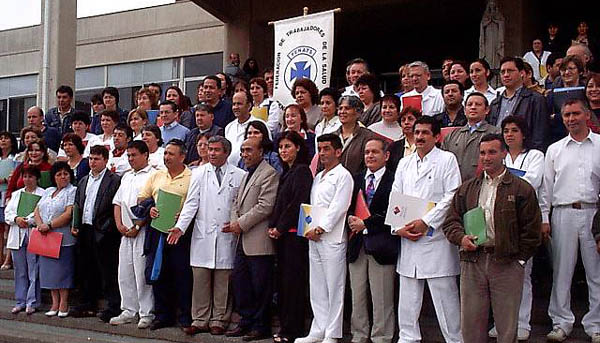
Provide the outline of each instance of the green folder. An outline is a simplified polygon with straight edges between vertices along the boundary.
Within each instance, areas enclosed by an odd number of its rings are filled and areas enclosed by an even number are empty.
[[[465,231],[467,235],[471,235],[478,236],[474,243],[478,246],[488,241],[487,233],[487,229],[484,212],[481,207],[477,207],[468,211],[463,215],[463,219]]]
[[[50,187],[51,185],[52,187],[50,171],[41,171],[41,176],[39,180],[38,179],[38,183],[40,187],[45,189]]]
[[[81,214],[79,206],[77,203],[74,203],[72,213],[72,219],[71,226],[74,228],[80,228],[81,226]]]
[[[168,232],[168,230],[174,227],[176,223],[175,216],[180,211],[182,198],[181,196],[171,193],[159,189],[158,195],[157,197],[156,206],[159,211],[159,217],[153,219],[150,226],[162,232]]]
[[[26,217],[31,214],[34,210],[37,204],[41,198],[41,196],[29,193],[23,191],[20,196],[17,209],[17,217]]]

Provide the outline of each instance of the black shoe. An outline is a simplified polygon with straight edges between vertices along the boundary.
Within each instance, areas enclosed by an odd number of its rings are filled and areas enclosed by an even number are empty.
[[[175,324],[158,320],[154,320],[150,326],[150,328],[149,329],[153,331],[156,330],[164,328],[173,326]]]
[[[79,318],[95,317],[97,314],[96,315],[97,310],[87,306],[79,306],[72,308],[69,312],[70,317]]]
[[[115,317],[119,314],[115,314],[113,311],[107,310],[103,310],[105,311],[98,312],[97,317],[104,322],[107,323],[109,322],[111,318]]]

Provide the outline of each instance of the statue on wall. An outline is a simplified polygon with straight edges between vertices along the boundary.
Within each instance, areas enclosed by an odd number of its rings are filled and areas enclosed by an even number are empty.
[[[479,51],[479,57],[487,60],[492,68],[499,68],[499,62],[504,56],[504,52],[505,18],[499,10],[495,0],[488,0],[488,2],[481,21],[480,26]]]

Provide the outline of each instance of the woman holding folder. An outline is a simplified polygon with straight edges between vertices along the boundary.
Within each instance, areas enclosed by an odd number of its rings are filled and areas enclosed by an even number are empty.
[[[15,286],[15,297],[16,303],[11,312],[15,314],[25,310],[28,315],[34,313],[41,303],[41,295],[38,274],[38,256],[27,251],[30,232],[30,225],[33,221],[33,209],[45,191],[36,185],[40,176],[40,171],[34,167],[28,166],[23,168],[22,175],[25,187],[14,192],[5,209],[5,218],[6,222],[10,227],[7,240],[7,249],[11,250],[12,259],[14,264]]]
[[[69,289],[74,287],[74,268],[75,238],[70,231],[72,211],[77,188],[71,184],[74,177],[73,171],[67,162],[57,162],[50,170],[52,186],[46,189],[34,212],[34,217],[37,230],[43,234],[50,232],[58,232],[62,234],[59,257],[55,258],[40,256],[39,263],[40,288],[51,289],[52,303],[50,311],[46,312],[46,316],[53,316],[57,315],[62,318],[68,316],[68,303]]]
[[[312,182],[312,174],[308,166],[308,154],[304,139],[296,131],[283,131],[278,141],[279,154],[283,167],[283,173],[280,177],[280,181],[274,208],[269,223],[268,233],[271,238],[277,240],[278,276],[278,283],[279,304],[278,313],[280,320],[280,332],[272,337],[275,343],[293,342],[295,338],[305,336],[305,316],[308,303],[308,241],[303,237],[297,236],[297,228],[300,204],[310,202],[310,194]]]

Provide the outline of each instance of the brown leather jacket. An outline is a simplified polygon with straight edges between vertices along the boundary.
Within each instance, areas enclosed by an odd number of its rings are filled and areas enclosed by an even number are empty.
[[[536,248],[541,244],[541,213],[535,191],[527,182],[507,171],[497,188],[494,212],[495,242],[493,257],[497,262],[506,263],[516,260],[526,261],[534,255]],[[483,175],[471,179],[461,185],[454,195],[453,199],[442,228],[448,240],[452,243],[460,247],[465,233],[463,225],[463,215],[469,210],[478,206],[478,201],[483,179]],[[480,254],[482,249],[471,252],[461,250],[460,255],[461,260],[475,262]]]

